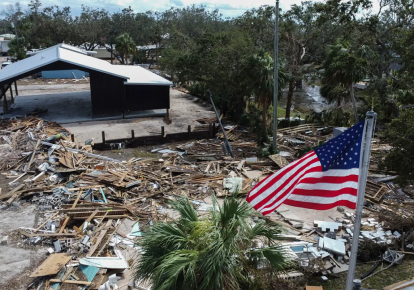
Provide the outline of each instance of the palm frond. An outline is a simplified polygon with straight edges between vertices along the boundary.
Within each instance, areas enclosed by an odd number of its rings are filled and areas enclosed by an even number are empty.
[[[271,267],[275,270],[282,270],[288,266],[289,262],[287,261],[284,248],[280,245],[275,245],[270,247],[259,249],[254,250],[249,252],[250,257],[252,261],[257,261],[255,262],[262,261],[265,257],[265,261],[269,263]]]
[[[183,219],[194,222],[198,220],[198,216],[197,212],[189,200],[187,196],[184,196],[184,197],[176,199],[176,200],[171,202],[173,208],[179,212],[180,214],[181,219]]]
[[[246,238],[250,240],[253,240],[259,237],[263,237],[267,239],[268,239],[268,244],[270,245],[274,243],[278,238],[277,235],[281,233],[281,227],[277,225],[268,224],[264,222],[259,222],[252,227],[247,229],[246,232]]]

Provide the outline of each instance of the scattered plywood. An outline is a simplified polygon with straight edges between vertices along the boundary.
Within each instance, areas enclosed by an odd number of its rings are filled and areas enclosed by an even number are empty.
[[[52,254],[28,277],[32,277],[30,278],[45,276],[57,274],[61,269],[64,266],[71,260],[72,256],[65,253],[58,253],[56,254]]]
[[[242,174],[249,179],[255,180],[254,179],[258,178],[263,175],[263,172],[258,170],[250,170],[252,171],[243,170]]]
[[[287,165],[288,163],[289,165],[289,161],[287,161],[287,159],[283,157],[279,154],[273,154],[275,155],[270,155],[269,158],[273,161],[281,168]]]

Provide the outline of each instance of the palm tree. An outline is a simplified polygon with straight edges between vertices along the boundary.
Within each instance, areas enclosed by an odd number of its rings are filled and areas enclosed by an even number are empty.
[[[162,290],[185,289],[191,290],[230,289],[240,289],[254,284],[254,271],[257,271],[259,264],[270,269],[279,270],[287,265],[283,250],[280,245],[276,243],[277,235],[281,231],[280,227],[260,222],[252,226],[249,222],[249,218],[253,213],[251,206],[245,201],[232,197],[225,199],[221,207],[213,197],[213,207],[217,210],[211,210],[208,217],[200,218],[186,196],[172,203],[173,207],[179,213],[180,217],[172,222],[159,222],[153,225],[144,235],[137,245],[142,248],[142,255],[137,258],[135,269],[135,278],[141,280],[151,280],[153,284],[153,289]]]
[[[246,82],[247,82],[246,87],[250,89],[253,94],[256,98],[259,107],[262,111],[262,141],[266,142],[268,138],[267,133],[267,111],[273,99],[274,81],[273,77],[274,73],[273,71],[274,65],[273,59],[270,54],[267,52],[261,55],[256,54],[248,58],[245,66]],[[287,77],[281,66],[279,69],[278,83],[279,91],[279,96],[281,95],[281,91],[285,84]]]
[[[354,92],[354,84],[364,78],[367,72],[367,63],[366,59],[359,57],[358,53],[355,53],[345,46],[341,44],[335,44],[330,47],[326,58],[324,64],[325,71],[323,81],[324,86],[320,89],[323,95],[328,95],[334,93],[334,87],[341,86],[347,89],[351,100],[352,100],[355,122],[358,123],[358,116],[356,102]],[[337,89],[334,95],[340,96]]]
[[[128,64],[128,60],[130,56],[130,55],[134,54],[136,50],[136,46],[133,40],[129,35],[128,33],[125,33],[118,36],[115,41],[115,48],[116,50],[119,54],[123,62],[123,63]]]

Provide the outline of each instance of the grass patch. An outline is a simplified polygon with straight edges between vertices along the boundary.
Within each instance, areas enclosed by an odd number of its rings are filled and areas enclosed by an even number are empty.
[[[403,260],[402,264],[400,265],[393,266],[361,282],[363,288],[382,290],[385,287],[401,281],[412,278],[414,275],[414,260],[408,255],[406,255]],[[345,289],[347,272],[344,272],[337,275],[339,277],[327,276],[330,280],[324,283],[319,276],[312,277],[308,282],[307,285],[318,286],[323,286],[323,290],[341,290]],[[358,263],[356,269],[355,278],[359,278],[366,273],[373,267],[375,263]],[[383,261],[383,265],[378,267],[375,271],[376,272],[383,268],[387,267],[389,263]]]
[[[157,157],[157,154],[155,153],[148,152],[140,150],[134,150],[133,152],[133,156],[136,158],[153,158]]]
[[[284,118],[286,114],[286,109],[279,107],[277,109],[277,114],[278,118]]]

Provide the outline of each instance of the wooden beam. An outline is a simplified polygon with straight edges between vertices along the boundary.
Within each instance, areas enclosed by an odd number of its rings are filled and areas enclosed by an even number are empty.
[[[12,104],[14,104],[14,100],[12,86],[11,84],[9,88],[10,90]]]
[[[3,103],[3,111],[5,114],[8,110],[8,107],[6,95],[7,89],[5,92],[5,84],[3,87],[4,94]]]
[[[72,233],[48,233],[34,234],[30,234],[26,232],[23,230],[19,230],[19,233],[28,237],[39,237],[37,236],[44,237],[64,237],[75,238],[76,236],[76,234]]]
[[[27,172],[29,169],[34,159],[34,157],[36,154],[37,149],[40,144],[41,140],[39,138],[36,144],[32,153],[31,158],[26,168],[25,172]]]
[[[93,283],[91,282],[85,281],[69,280],[65,280],[63,281],[59,279],[50,279],[49,281],[53,283],[64,283],[69,284],[86,285],[90,285]]]
[[[17,82],[16,81],[14,82],[16,95],[17,97],[18,95]]]

